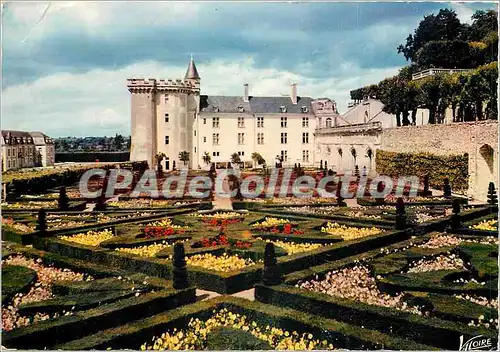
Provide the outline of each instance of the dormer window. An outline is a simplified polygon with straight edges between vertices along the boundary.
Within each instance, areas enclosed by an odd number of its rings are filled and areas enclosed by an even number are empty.
[[[307,113],[308,111],[308,107],[306,106],[302,106],[301,109],[303,113]]]
[[[214,107],[213,110],[215,112],[219,112],[219,107]]]
[[[285,113],[287,112],[287,110],[285,106],[281,106],[280,108],[280,112]]]
[[[243,106],[238,106],[238,112],[244,112],[244,110]]]

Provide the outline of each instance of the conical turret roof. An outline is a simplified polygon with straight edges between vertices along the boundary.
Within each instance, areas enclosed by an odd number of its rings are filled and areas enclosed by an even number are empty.
[[[200,79],[200,77],[196,68],[193,57],[191,57],[188,69],[187,70],[185,77],[185,79]]]

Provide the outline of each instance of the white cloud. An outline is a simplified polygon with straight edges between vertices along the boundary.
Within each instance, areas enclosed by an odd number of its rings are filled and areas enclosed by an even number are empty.
[[[186,67],[162,65],[152,61],[140,63],[116,70],[95,70],[82,74],[60,73],[42,78],[30,83],[13,86],[3,90],[3,128],[7,129],[36,130],[43,131],[52,136],[87,135],[113,135],[117,133],[130,134],[130,98],[126,86],[126,79],[133,77],[182,78]],[[364,69],[351,65],[348,76],[327,78],[323,80],[315,80],[299,74],[270,68],[259,69],[255,68],[252,58],[246,58],[235,62],[215,61],[208,63],[198,63],[198,69],[202,78],[201,82],[202,94],[237,95],[243,92],[243,83],[249,83],[251,95],[272,95],[289,94],[291,82],[298,82],[299,95],[315,97],[329,97],[336,100],[341,111],[345,111],[349,96],[349,90],[380,81],[382,78],[396,74],[398,67],[386,69]]]
[[[472,22],[471,16],[475,13],[475,10],[473,9],[465,3],[451,3],[450,5],[451,9],[455,11],[460,22],[465,23],[471,24]]]

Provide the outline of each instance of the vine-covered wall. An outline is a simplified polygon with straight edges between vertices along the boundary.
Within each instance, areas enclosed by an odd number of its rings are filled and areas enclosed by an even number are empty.
[[[448,177],[453,190],[460,191],[467,190],[468,186],[468,154],[456,155],[438,155],[424,152],[416,153],[400,153],[381,150],[377,150],[376,155],[376,170],[378,174],[396,177],[397,176],[417,176],[421,178],[427,173],[429,176],[429,183],[431,188],[442,189],[444,179]]]

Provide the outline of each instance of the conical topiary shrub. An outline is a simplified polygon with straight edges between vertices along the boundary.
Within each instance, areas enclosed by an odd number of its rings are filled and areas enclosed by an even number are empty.
[[[66,188],[65,186],[61,187],[59,191],[58,206],[59,210],[68,210],[69,208],[69,199],[67,195]]]
[[[265,248],[264,257],[263,280],[264,285],[270,286],[273,285],[277,285],[281,283],[282,279],[280,271],[278,267],[276,258],[274,244],[272,243],[267,243]]]
[[[451,226],[453,229],[457,229],[461,227],[461,223],[459,214],[460,214],[461,209],[460,208],[460,203],[459,199],[454,199],[452,203],[452,207],[453,215],[451,219]]]
[[[354,175],[355,177],[359,177],[360,175],[359,169],[358,165],[355,165]]]
[[[423,188],[424,196],[430,195],[429,194],[429,176],[427,173],[425,176],[424,174],[423,184]]]
[[[451,197],[452,193],[451,186],[448,178],[445,178],[444,181],[443,191],[443,195],[446,197]]]
[[[320,169],[323,170],[323,160],[320,160]]]
[[[396,229],[398,230],[402,230],[406,229],[406,212],[404,203],[403,198],[399,197],[396,202]]]
[[[498,197],[496,192],[494,183],[490,181],[488,189],[488,194],[487,196],[488,200],[488,204],[493,205],[497,205],[498,203]]]
[[[383,182],[379,182],[377,185],[377,191],[378,193],[382,193],[383,192],[385,188],[385,184]],[[380,197],[375,198],[375,201],[377,205],[381,205],[385,204],[385,198],[382,196],[378,196]]]
[[[172,271],[173,279],[173,289],[186,289],[189,285],[187,269],[185,257],[185,253],[184,244],[180,242],[176,242],[174,246],[173,259],[173,273]]]
[[[47,230],[46,215],[46,210],[44,209],[40,209],[38,213],[37,223],[36,228],[36,230],[40,232],[44,232]]]

